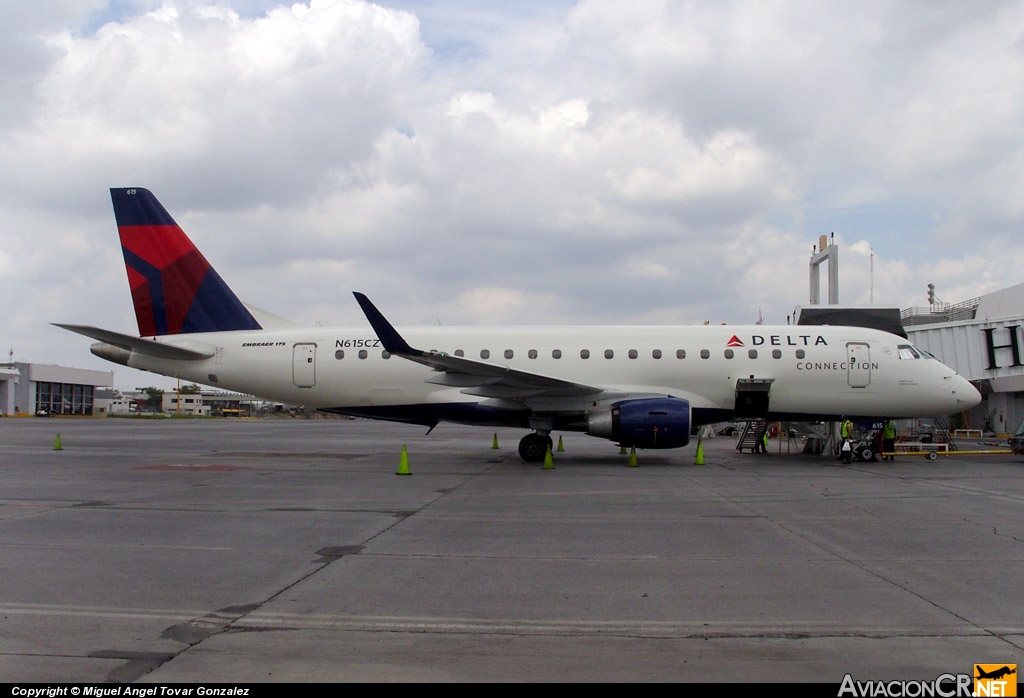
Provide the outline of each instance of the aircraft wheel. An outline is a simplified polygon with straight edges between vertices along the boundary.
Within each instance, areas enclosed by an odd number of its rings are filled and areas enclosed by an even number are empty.
[[[937,460],[938,455],[936,451],[931,451],[926,455],[926,459],[930,461],[934,461]]]
[[[860,459],[866,462],[870,462],[874,455],[874,453],[871,447],[864,447],[859,450],[859,455]]]
[[[519,445],[519,453],[522,459],[527,462],[543,462],[547,449],[551,448],[552,441],[550,436],[537,433],[530,433],[522,438]]]

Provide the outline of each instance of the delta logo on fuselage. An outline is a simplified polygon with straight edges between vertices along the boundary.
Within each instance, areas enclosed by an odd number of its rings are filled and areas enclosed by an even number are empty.
[[[827,346],[827,342],[822,335],[817,335],[815,339],[813,335],[771,335],[767,336],[757,335],[751,335],[751,346],[761,346],[765,345],[774,346]],[[746,345],[735,334],[727,341],[727,347],[743,347]]]

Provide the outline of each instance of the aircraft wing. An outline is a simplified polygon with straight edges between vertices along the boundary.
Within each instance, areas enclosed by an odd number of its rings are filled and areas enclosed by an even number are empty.
[[[90,326],[54,323],[54,325],[62,328],[132,352],[163,359],[187,361],[193,361],[211,358],[216,352],[203,346],[192,349],[119,333]]]
[[[413,348],[405,340],[364,294],[354,291],[356,299],[385,349],[392,355],[401,357],[432,368],[441,375],[426,379],[428,383],[461,388],[463,393],[482,397],[527,400],[531,398],[572,398],[591,397],[603,399],[613,395],[605,389],[499,365],[433,351],[429,352]]]

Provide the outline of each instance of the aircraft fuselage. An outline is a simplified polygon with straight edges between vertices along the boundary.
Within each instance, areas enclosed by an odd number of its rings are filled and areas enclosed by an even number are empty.
[[[976,391],[967,381],[935,359],[907,355],[908,340],[880,331],[855,327],[755,326],[587,326],[573,327],[538,326],[532,327],[431,327],[402,329],[408,343],[434,351],[582,383],[598,384],[618,397],[671,396],[689,400],[695,425],[730,418],[736,402],[737,381],[756,379],[770,382],[770,413],[778,418],[817,417],[912,417],[955,413],[976,404]],[[544,398],[476,396],[475,389],[427,382],[443,373],[388,354],[370,327],[220,332],[160,337],[160,343],[207,348],[212,357],[199,361],[175,361],[132,352],[123,363],[133,367],[291,404],[426,423],[425,410],[451,414],[443,418],[471,423],[505,421],[494,416],[507,412],[512,423],[522,424],[521,412],[544,413]],[[584,414],[600,406],[583,396],[572,408]],[[559,412],[567,411],[566,398],[558,399]]]

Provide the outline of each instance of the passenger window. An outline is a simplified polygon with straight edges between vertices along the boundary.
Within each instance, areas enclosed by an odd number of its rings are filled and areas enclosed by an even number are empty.
[[[652,352],[652,356],[654,359],[658,359],[662,358],[662,351],[659,349],[654,349]]]
[[[777,349],[776,349],[772,351],[772,357],[775,359],[780,359],[782,358],[782,354],[781,350]]]
[[[614,356],[614,351],[610,349],[606,349],[604,352],[604,357],[607,359],[612,359]]]
[[[383,359],[389,359],[391,355],[388,351],[384,350],[385,351],[382,351],[381,355]]]
[[[583,359],[589,359],[590,355],[590,351],[587,349],[582,349],[580,352],[580,357]]]
[[[366,359],[368,355],[368,352],[364,349],[359,351],[358,355],[359,359]]]
[[[512,359],[514,356],[514,351],[510,349],[506,349],[504,352],[504,358],[507,359]]]
[[[676,355],[677,359],[685,359],[686,357],[686,351],[683,349],[679,349],[676,351]]]
[[[345,354],[343,350],[337,350],[335,353],[335,357],[338,361],[339,360],[343,359]]]
[[[748,357],[751,359],[755,359],[758,357],[758,353],[756,349],[750,349],[748,352]]]
[[[480,351],[480,358],[485,360],[490,358],[490,354],[489,350],[485,349],[484,349]]]
[[[538,351],[534,349],[530,349],[528,352],[528,358],[531,359],[536,359],[538,356]]]
[[[732,359],[734,356],[734,351],[731,349],[727,349],[724,351],[724,355],[726,359]]]
[[[702,349],[700,353],[700,357],[703,359],[709,359],[710,357],[710,351],[706,349]]]
[[[633,349],[630,349],[628,353],[629,358],[632,359],[636,359],[638,358],[638,354],[637,350]]]
[[[464,357],[464,353],[462,349],[459,349],[455,350],[454,355],[458,357]]]
[[[797,359],[804,359],[805,357],[805,351],[802,349],[798,349],[795,353]]]
[[[559,349],[556,349],[552,350],[552,358],[555,359],[560,359],[562,356],[562,351]]]

